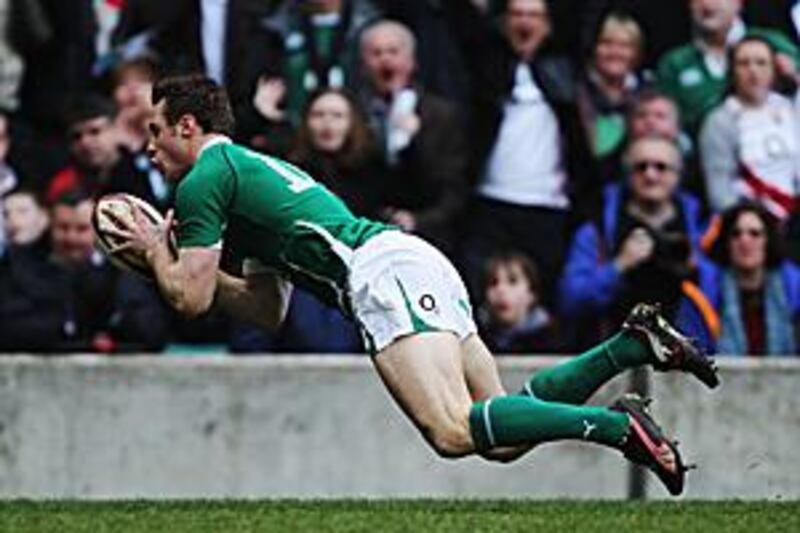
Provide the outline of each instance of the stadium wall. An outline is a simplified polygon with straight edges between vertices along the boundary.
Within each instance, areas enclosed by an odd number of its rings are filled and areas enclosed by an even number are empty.
[[[578,443],[544,446],[515,464],[499,465],[472,458],[453,461],[440,459],[430,450],[388,396],[365,357],[321,357],[197,358],[71,356],[64,358],[0,357],[0,496],[41,498],[338,497],[527,497],[624,498],[630,495],[632,471],[616,452]],[[688,498],[800,498],[800,470],[796,466],[796,450],[800,437],[800,362],[792,360],[756,360],[732,359],[720,362],[724,387],[711,393],[681,375],[655,375],[651,380],[654,412],[667,429],[676,429],[688,460],[700,462],[700,469],[689,476]],[[515,391],[535,369],[555,363],[553,358],[499,358],[504,380]],[[628,386],[628,376],[621,376],[599,394],[595,403],[607,404]],[[653,499],[667,496],[656,480],[649,479],[644,492]]]

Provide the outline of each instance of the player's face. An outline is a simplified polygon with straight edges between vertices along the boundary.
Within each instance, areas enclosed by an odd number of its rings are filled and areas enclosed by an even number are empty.
[[[690,9],[694,26],[703,33],[712,34],[728,31],[738,15],[741,5],[741,0],[690,0]]]
[[[169,180],[176,181],[183,177],[189,170],[193,164],[191,147],[187,140],[179,135],[177,125],[168,125],[164,112],[166,103],[163,101],[154,107],[148,127],[150,137],[147,146],[147,152],[154,166]]]
[[[84,263],[90,260],[95,248],[95,235],[91,221],[92,211],[94,203],[90,200],[78,204],[77,206],[57,205],[52,209],[52,244],[54,256],[65,263],[76,264]]]
[[[79,164],[93,170],[106,169],[112,166],[117,160],[119,156],[118,137],[113,121],[108,117],[101,116],[83,121],[73,125],[70,129],[72,154]]]
[[[493,274],[486,290],[486,297],[493,321],[505,327],[516,325],[524,319],[532,306],[537,302],[529,282],[520,265],[513,262],[499,265]]]
[[[680,168],[679,155],[676,148],[668,142],[657,139],[646,139],[636,142],[630,153],[631,180],[630,182],[632,194],[636,201],[652,204],[659,204],[670,200],[678,187]]]
[[[771,51],[765,43],[751,41],[743,43],[737,49],[733,61],[733,76],[736,95],[743,100],[752,104],[761,104],[767,97],[771,89],[774,78],[774,65]]]
[[[312,103],[308,113],[307,122],[311,142],[314,148],[322,152],[331,154],[340,151],[346,143],[352,122],[352,117],[349,102],[341,95],[334,93],[329,93],[321,96]]]
[[[506,33],[513,49],[523,57],[530,57],[550,33],[550,27],[549,16],[545,0],[509,0],[505,18]]]
[[[36,241],[46,229],[49,221],[47,213],[35,200],[29,193],[14,193],[5,197],[3,203],[3,216],[8,239],[13,245],[25,245]]]
[[[631,137],[635,139],[650,135],[660,135],[673,139],[677,139],[679,134],[679,128],[678,113],[674,104],[669,100],[665,98],[655,98],[639,105],[634,111],[630,126],[631,132]]]
[[[595,65],[600,75],[610,79],[622,79],[634,70],[637,57],[637,47],[635,39],[629,32],[618,28],[605,30],[598,40],[595,52]]]
[[[755,213],[749,212],[743,212],[738,218],[730,238],[729,245],[730,261],[733,267],[737,270],[752,272],[764,268],[766,264],[767,233],[765,225]]]
[[[412,80],[415,63],[410,43],[396,29],[389,27],[380,27],[372,30],[364,43],[362,51],[362,59],[365,71],[375,91],[379,94],[387,96],[409,86]]]

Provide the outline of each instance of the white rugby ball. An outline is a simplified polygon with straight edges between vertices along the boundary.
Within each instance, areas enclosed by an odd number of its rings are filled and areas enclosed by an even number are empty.
[[[134,217],[131,204],[138,206],[143,216],[144,222],[153,226],[163,225],[164,218],[157,209],[142,199],[126,193],[113,193],[102,196],[96,203],[92,218],[98,244],[101,249],[113,264],[122,269],[136,273],[149,279],[154,278],[151,269],[145,258],[136,252],[129,250],[125,250],[115,253],[110,252],[124,241],[112,233],[114,229],[123,229],[117,225],[119,220],[134,224]]]

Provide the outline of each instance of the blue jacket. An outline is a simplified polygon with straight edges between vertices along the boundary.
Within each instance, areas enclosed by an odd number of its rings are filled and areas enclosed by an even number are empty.
[[[588,222],[579,227],[572,240],[560,283],[560,311],[565,318],[572,319],[601,316],[610,311],[622,292],[625,282],[623,275],[617,268],[609,254],[615,247],[615,239],[623,190],[622,186],[615,184],[607,187],[604,192],[604,208],[601,220],[602,228],[596,221]],[[702,297],[706,289],[715,285],[716,270],[700,250],[700,241],[704,228],[700,221],[700,204],[693,196],[682,193],[678,196],[693,253],[693,260],[697,268],[699,291],[685,291],[673,320],[675,325],[687,335],[694,338],[709,351],[713,350],[715,345],[708,314],[710,303]]]
[[[777,356],[798,355],[798,341],[795,335],[795,326],[800,315],[800,267],[790,261],[784,261],[774,270],[769,272],[764,303],[766,316],[766,337],[765,341],[767,354]],[[724,287],[726,272],[721,268],[715,275],[715,283],[708,287],[706,294],[720,317],[721,331],[719,346],[720,350],[725,350],[725,354],[739,356],[747,354],[748,348],[741,316],[741,307],[736,294],[732,296],[733,302],[726,302]],[[774,309],[774,319],[770,317]]]

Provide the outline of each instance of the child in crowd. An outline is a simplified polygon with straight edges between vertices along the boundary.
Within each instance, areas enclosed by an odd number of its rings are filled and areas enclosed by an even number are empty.
[[[37,192],[31,189],[17,186],[2,197],[2,220],[5,227],[8,246],[31,246],[41,243],[49,227],[49,214]]]
[[[493,353],[553,353],[557,348],[555,323],[549,312],[543,306],[540,299],[540,284],[538,271],[534,263],[525,255],[519,252],[507,252],[493,256],[487,263],[484,280],[484,304],[479,314],[483,335]]]

